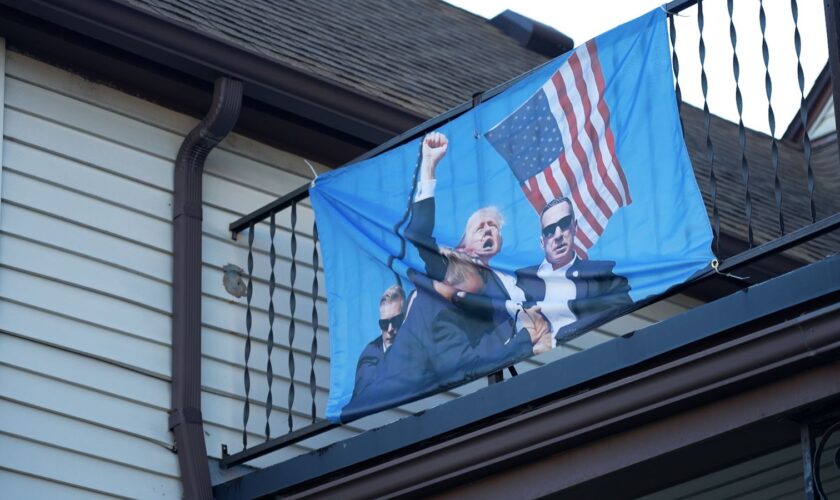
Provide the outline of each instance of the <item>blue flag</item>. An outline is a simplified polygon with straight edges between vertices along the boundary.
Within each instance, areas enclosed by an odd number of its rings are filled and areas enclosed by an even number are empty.
[[[664,12],[658,9],[592,40],[542,67],[502,93],[425,136],[355,165],[320,176],[310,192],[321,240],[330,318],[331,381],[326,418],[343,422],[399,405],[494,372],[536,353],[545,352],[633,309],[639,301],[660,294],[707,268],[713,258],[709,223],[686,151],[675,102]]]

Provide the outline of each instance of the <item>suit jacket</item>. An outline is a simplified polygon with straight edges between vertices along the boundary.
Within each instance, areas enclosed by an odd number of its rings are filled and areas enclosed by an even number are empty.
[[[435,205],[434,196],[411,204],[411,219],[405,231],[405,237],[416,246],[419,254],[425,265],[426,275],[433,280],[444,281],[448,260],[440,254],[440,249],[433,235],[433,231],[435,223]],[[498,325],[509,319],[503,301],[510,300],[510,295],[495,273],[487,269],[482,269],[485,281],[485,287],[481,295],[488,298],[490,303],[481,299],[465,301],[466,307],[472,307],[473,311],[481,310],[483,314],[491,314]]]
[[[431,280],[443,281],[445,276],[448,262],[440,253],[440,249],[433,235],[433,231],[435,223],[435,205],[434,196],[420,201],[412,203],[410,208],[411,218],[405,232],[406,238],[414,244],[425,265],[426,274]]]
[[[615,262],[607,261],[582,260],[576,258],[574,262],[566,271],[566,277],[574,283],[576,295],[568,301],[569,308],[576,317],[576,321],[560,329],[555,337],[558,342],[571,339],[605,322],[618,311],[633,303],[628,293],[630,289],[627,279],[612,272]],[[517,285],[524,291],[528,304],[544,300],[546,293],[546,282],[536,274],[540,265],[520,269],[516,272]]]
[[[346,422],[386,408],[403,404],[492,372],[523,359],[533,353],[529,333],[523,329],[517,332],[509,318],[503,324],[496,324],[491,317],[468,314],[437,294],[431,287],[430,280],[417,281],[417,295],[388,352],[366,377],[367,382],[356,390],[351,400],[342,410],[341,421]]]
[[[383,349],[383,341],[381,333],[377,338],[367,344],[360,356],[357,364],[353,394],[355,395],[374,380],[377,368],[384,358],[386,354]]]

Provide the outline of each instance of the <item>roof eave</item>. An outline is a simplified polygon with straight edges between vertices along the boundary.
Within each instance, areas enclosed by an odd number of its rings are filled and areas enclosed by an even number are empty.
[[[220,75],[242,80],[246,97],[314,122],[373,145],[381,143],[394,135],[415,125],[428,117],[398,107],[317,75],[308,73],[257,53],[244,50],[222,39],[198,32],[189,27],[115,0],[88,0],[81,2],[70,0],[32,0],[28,2],[0,0],[0,4],[81,34],[102,43],[116,47],[211,84]]]

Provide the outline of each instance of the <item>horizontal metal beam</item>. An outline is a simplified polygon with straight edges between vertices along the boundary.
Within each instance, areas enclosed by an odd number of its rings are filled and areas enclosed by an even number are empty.
[[[816,222],[791,232],[785,235],[726,259],[719,267],[719,271],[726,272],[758,260],[766,256],[778,253],[820,236],[840,227],[840,212]]]
[[[698,3],[698,0],[675,0],[668,3],[664,6],[665,11],[670,15],[676,14]]]
[[[238,219],[228,226],[232,234],[232,238],[236,240],[238,233],[249,227],[250,224],[255,224],[269,217],[272,213],[276,213],[308,197],[309,193],[310,184],[308,183],[299,187],[293,191],[262,207]]]
[[[256,458],[301,441],[308,438],[335,428],[341,425],[324,420],[318,422],[279,437],[266,441],[259,445],[248,448],[238,453],[225,456],[220,460],[220,467],[224,469],[247,462]]]

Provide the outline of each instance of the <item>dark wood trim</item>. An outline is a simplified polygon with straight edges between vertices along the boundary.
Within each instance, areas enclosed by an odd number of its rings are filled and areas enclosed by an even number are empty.
[[[528,496],[552,495],[556,498],[636,498],[795,443],[798,437],[798,425],[786,418],[809,405],[817,406],[828,401],[837,401],[840,366],[833,363],[797,373],[789,377],[683,412],[675,412],[655,421],[643,422],[636,427],[605,436],[594,442],[522,464],[513,463],[462,486],[450,484],[443,498],[484,498],[490,494],[505,496],[528,490]]]

